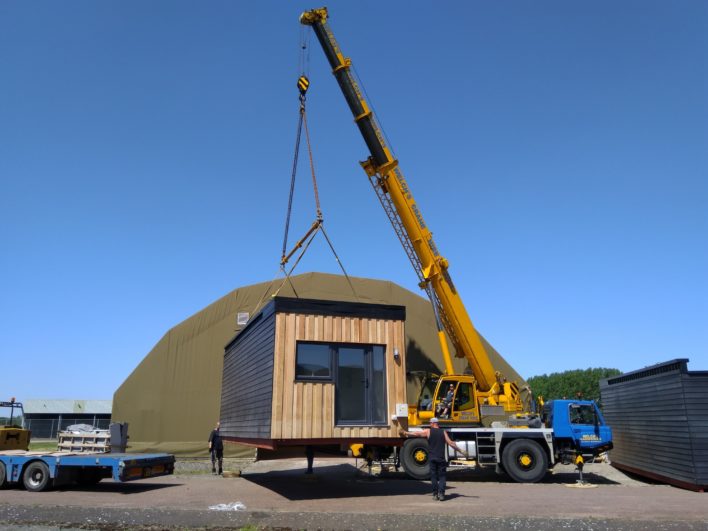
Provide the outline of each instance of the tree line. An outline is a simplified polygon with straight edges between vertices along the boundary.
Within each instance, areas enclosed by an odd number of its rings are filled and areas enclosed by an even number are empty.
[[[526,379],[534,395],[543,397],[544,401],[566,398],[571,399],[579,398],[600,402],[600,380],[621,374],[621,370],[610,368],[587,368],[540,375]]]

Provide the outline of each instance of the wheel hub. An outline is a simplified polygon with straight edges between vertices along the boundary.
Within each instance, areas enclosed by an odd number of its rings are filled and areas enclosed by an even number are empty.
[[[420,464],[424,464],[427,460],[427,453],[424,449],[419,449],[414,452],[413,456],[416,463]]]
[[[526,468],[530,467],[533,463],[533,459],[532,458],[529,454],[525,453],[520,455],[518,460],[520,465]]]

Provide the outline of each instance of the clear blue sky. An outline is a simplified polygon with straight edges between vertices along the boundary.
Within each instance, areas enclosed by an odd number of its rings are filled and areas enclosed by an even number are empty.
[[[692,370],[708,370],[708,2],[616,1],[588,2],[547,1],[471,2],[329,2],[331,25],[345,53],[351,57],[477,327],[524,377],[576,368],[612,367],[627,371],[678,357],[690,357]],[[0,312],[1,398],[108,398],[169,328],[237,287],[271,279],[277,274],[295,135],[301,10],[320,5],[300,2],[172,1],[4,1],[0,3]],[[416,278],[358,163],[368,154],[315,38],[311,38],[309,116],[326,227],[350,275],[391,280],[416,292]],[[301,170],[292,235],[300,235],[314,218],[305,165]],[[322,240],[317,240],[297,271],[340,271]]]

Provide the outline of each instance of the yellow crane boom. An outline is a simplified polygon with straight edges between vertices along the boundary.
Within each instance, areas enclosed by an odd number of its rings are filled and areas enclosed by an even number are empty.
[[[420,287],[427,292],[433,305],[438,325],[438,332],[447,375],[454,372],[444,333],[446,331],[454,346],[456,356],[466,358],[476,380],[477,387],[485,396],[485,403],[505,405],[506,410],[521,411],[517,385],[508,383],[494,368],[479,336],[475,329],[448,271],[448,261],[440,254],[429,229],[396,160],[386,142],[376,119],[351,71],[351,60],[344,56],[327,22],[328,14],[326,7],[304,12],[299,19],[302,24],[311,26],[322,48],[371,155],[367,160],[361,163],[369,178],[420,280]]]

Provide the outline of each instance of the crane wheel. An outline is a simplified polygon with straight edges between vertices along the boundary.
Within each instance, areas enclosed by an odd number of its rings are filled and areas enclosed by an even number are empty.
[[[507,474],[514,480],[520,483],[534,483],[539,481],[544,478],[548,470],[548,457],[541,446],[535,440],[525,439],[517,439],[512,441],[503,449],[502,458],[502,463]]]
[[[427,439],[415,437],[417,438],[407,439],[404,443],[401,453],[401,463],[406,474],[412,478],[418,480],[424,480],[430,478],[429,455],[429,449]]]

